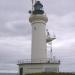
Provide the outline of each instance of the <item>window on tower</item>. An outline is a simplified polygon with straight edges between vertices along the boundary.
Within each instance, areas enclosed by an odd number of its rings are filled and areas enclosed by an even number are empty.
[[[34,30],[36,30],[36,27],[34,27]]]

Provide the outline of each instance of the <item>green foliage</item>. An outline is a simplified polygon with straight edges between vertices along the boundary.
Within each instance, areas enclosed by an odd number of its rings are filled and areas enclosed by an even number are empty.
[[[53,73],[55,72],[48,73],[44,72],[42,73],[38,73],[26,74],[27,75],[75,75],[75,74],[69,73]]]

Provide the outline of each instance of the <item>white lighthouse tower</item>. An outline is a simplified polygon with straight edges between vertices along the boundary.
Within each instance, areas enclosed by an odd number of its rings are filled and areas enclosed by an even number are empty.
[[[47,42],[53,41],[52,40],[52,38],[47,39],[46,32],[46,24],[48,20],[48,18],[45,13],[43,9],[43,5],[39,2],[41,1],[37,1],[34,3],[34,7],[32,9],[34,10],[30,11],[31,15],[30,16],[29,21],[32,27],[32,43],[31,56],[31,60],[28,60],[28,62],[24,61],[26,60],[21,61],[18,63],[19,67],[19,75],[24,75],[28,73],[32,73],[43,72],[59,72],[59,66],[60,62],[57,60],[50,61],[47,56]]]
[[[44,11],[39,9],[43,7],[43,5],[41,5],[39,1],[35,4],[33,14],[30,16],[29,20],[31,24],[32,28],[32,45],[31,58],[32,63],[38,63],[43,62],[47,62],[46,58],[47,60],[47,53],[46,40],[46,33],[45,32],[46,24],[48,20],[47,16],[45,14],[44,16]],[[38,10],[39,10],[39,11],[38,12]]]

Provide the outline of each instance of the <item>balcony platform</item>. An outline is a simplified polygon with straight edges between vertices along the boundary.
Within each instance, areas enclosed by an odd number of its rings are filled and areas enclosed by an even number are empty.
[[[40,60],[40,62],[31,62],[31,59],[26,59],[24,60],[19,60],[17,65],[21,65],[28,64],[60,64],[60,60],[49,60],[46,62],[41,62],[44,60]]]

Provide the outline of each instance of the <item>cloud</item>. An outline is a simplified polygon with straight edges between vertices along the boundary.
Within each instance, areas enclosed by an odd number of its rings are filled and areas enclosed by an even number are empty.
[[[62,15],[72,12],[74,12],[75,11],[74,7],[75,9],[75,3],[74,5],[75,1],[75,0],[45,0],[47,1],[43,0],[45,1],[42,0],[42,1],[44,5],[44,7],[47,13],[52,14]]]
[[[71,69],[75,67],[75,63],[74,65],[75,61],[74,62],[75,57],[75,20],[74,22],[75,16],[75,12],[70,12],[72,13],[65,14],[62,16],[57,15],[55,14],[51,14],[48,16],[49,20],[47,24],[47,28],[50,30],[48,31],[52,33],[53,32],[54,32],[56,36],[56,39],[57,40],[53,41],[53,55],[54,55],[61,60],[60,71],[67,71],[71,72],[75,71]],[[48,52],[50,50],[49,48]],[[72,67],[70,66],[73,65]],[[71,60],[73,61],[70,61]]]
[[[0,63],[6,63],[4,64],[8,63],[12,64],[11,63],[17,64],[18,60],[23,59],[31,58],[30,57],[30,53],[31,55],[30,51],[31,45],[31,41],[30,40],[26,40],[29,38],[21,37],[13,37],[9,38],[11,37],[7,38],[9,37],[5,38],[7,37],[2,38],[4,37],[0,38]]]
[[[10,21],[6,23],[6,28],[12,33],[10,34],[9,35],[9,36],[14,33],[14,36],[18,36],[16,35],[23,36],[27,36],[31,34],[31,27],[29,23],[27,23],[23,20],[17,20],[15,21],[11,21],[10,23]],[[29,30],[30,30],[30,31],[29,32]]]
[[[64,38],[64,37],[68,37],[69,38],[70,37],[70,38],[73,38],[71,37],[72,35],[75,36],[74,33],[75,32],[75,25],[74,24],[75,24],[74,18],[75,19],[75,12],[70,13],[63,16],[54,15],[52,14],[52,15],[49,15],[49,21],[47,25],[47,28],[49,28],[50,29],[50,31],[54,31],[56,33],[56,35],[60,35],[59,37]],[[60,35],[61,33],[62,35]],[[63,37],[60,36],[63,36]],[[66,36],[65,35],[66,34]],[[64,32],[65,32],[65,33]],[[70,35],[71,35],[71,36]],[[69,37],[68,37],[69,36]]]
[[[0,53],[1,51],[0,57],[1,63],[0,61],[1,65],[2,63],[7,64],[16,64],[19,58],[20,59],[25,59],[29,58],[30,60],[31,48],[32,47],[29,47],[31,43],[30,40],[31,42],[31,36],[30,38],[31,34],[32,33],[28,33],[28,30],[30,31],[30,28],[28,26],[30,25],[26,24],[27,22],[28,24],[27,20],[25,24],[24,26],[24,19],[16,20],[18,19],[14,20],[13,20],[5,22],[5,27],[8,31],[7,30],[8,36],[5,36],[5,34],[3,30],[4,36],[2,37],[0,37]],[[69,60],[71,59],[67,57],[70,57],[70,54],[72,54],[74,55],[75,50],[74,52],[75,46],[74,48],[75,41],[74,36],[75,36],[74,34],[75,30],[73,30],[74,28],[74,23],[75,23],[73,19],[75,18],[74,16],[75,14],[74,12],[63,16],[54,15],[54,14],[49,15],[48,19],[49,17],[49,20],[47,25],[47,29],[48,28],[50,32],[55,32],[55,33],[57,37],[56,41],[53,42],[53,54],[57,56],[57,57],[61,59],[62,62],[62,59],[64,63],[65,62]],[[64,65],[65,64],[61,64],[61,66],[63,65],[63,67],[59,69],[61,69],[62,72],[64,69]],[[15,34],[17,35],[12,36],[15,31]],[[21,27],[23,28],[19,30],[18,26],[19,27],[21,28]],[[25,34],[22,34],[23,31],[25,31]],[[74,56],[71,57],[74,59]],[[72,24],[73,26],[73,27],[71,26]],[[29,34],[30,34],[30,36],[28,36]],[[26,28],[27,30],[25,30]],[[21,35],[20,33],[21,31]],[[72,62],[74,62],[73,60]]]
[[[31,50],[30,52],[31,48],[31,40],[28,39],[28,37],[22,37],[24,36],[20,37],[0,37],[0,72],[9,72],[7,71],[12,72],[17,72],[18,70],[18,66],[17,65],[19,60],[26,59],[30,59],[31,55]]]
[[[14,64],[0,64],[0,72],[3,73],[1,72],[6,73],[10,73],[8,72],[12,73],[15,72],[14,73],[18,71],[17,67],[18,69],[18,66]],[[16,70],[14,70],[14,69],[15,69]]]
[[[0,36],[24,36],[28,34],[29,36],[31,33],[31,25],[30,25],[28,20],[29,16],[30,15],[25,15],[25,14],[21,12],[17,12],[11,13],[12,12],[6,14],[6,16],[1,16],[3,17],[1,18],[5,17],[4,18],[6,17],[6,19],[3,19],[4,23],[3,24],[1,20],[0,24]],[[9,15],[8,16],[8,14],[9,14]],[[12,15],[12,16],[11,17],[11,15]],[[30,31],[29,32],[29,30],[30,30]]]
[[[6,69],[9,70],[9,69],[14,70],[12,69],[16,70],[16,64],[18,59],[23,59],[30,58],[31,52],[31,27],[28,20],[29,20],[29,14],[28,12],[31,8],[31,4],[30,0],[24,1],[26,0],[0,0],[0,10],[1,8],[0,15],[0,68],[1,66],[0,70],[5,71]],[[57,57],[61,59],[62,63],[61,64],[61,71],[74,71],[75,65],[74,67],[72,66],[65,67],[64,63],[70,64],[75,62],[74,60],[75,58],[75,27],[75,0],[44,0],[40,0],[42,1],[44,5],[44,9],[46,10],[47,14],[49,21],[48,19],[47,27],[51,33],[52,34],[54,32],[57,38],[53,43],[53,54],[57,56]],[[71,60],[72,58],[72,61],[68,61]]]
[[[13,12],[14,11],[19,11],[17,12],[22,11],[26,13],[29,11],[31,4],[30,0],[24,1],[26,0],[19,1],[21,0],[0,0],[0,6],[1,12],[4,11],[9,11]],[[29,5],[30,5],[30,6],[29,7]]]

